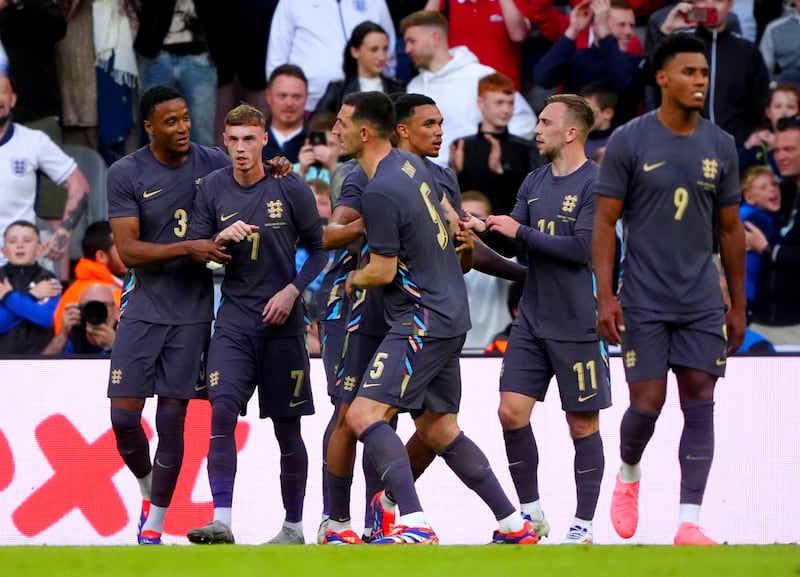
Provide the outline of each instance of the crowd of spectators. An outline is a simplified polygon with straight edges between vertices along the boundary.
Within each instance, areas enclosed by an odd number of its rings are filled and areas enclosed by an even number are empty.
[[[266,113],[269,138],[263,157],[286,156],[304,179],[324,188],[341,159],[330,131],[342,99],[352,91],[414,92],[433,98],[444,119],[434,162],[453,170],[476,211],[490,206],[496,214],[509,214],[523,177],[541,163],[532,138],[545,93],[574,92],[586,97],[597,118],[586,145],[588,156],[600,163],[608,136],[618,125],[659,105],[647,53],[664,34],[694,34],[708,45],[711,81],[703,115],[732,135],[738,147],[748,248],[748,304],[755,327],[777,345],[800,346],[800,314],[797,303],[800,235],[797,188],[800,184],[800,0],[693,0],[318,0],[313,3],[279,0],[0,0],[0,159],[6,159],[0,171],[0,234],[37,232],[38,261],[66,286],[77,277],[82,290],[102,285],[112,296],[95,299],[108,304],[112,318],[119,303],[119,276],[124,272],[105,224],[87,231],[83,254],[69,262],[68,244],[92,194],[80,166],[58,149],[66,143],[95,149],[108,165],[147,142],[137,115],[139,95],[154,85],[171,85],[183,94],[192,113],[191,140],[204,145],[221,145],[225,113],[240,101],[249,103]],[[55,311],[47,332],[59,342],[39,339],[22,353],[92,350],[69,344],[69,332],[84,325],[81,293],[73,289]],[[18,300],[53,303],[58,297],[12,279],[1,282],[6,332],[20,330]],[[472,272],[470,297],[493,303],[470,302],[471,309],[499,310],[495,324],[506,325],[508,282],[491,280],[491,291],[477,291],[482,273]],[[468,340],[470,351],[482,351],[502,327],[477,323]]]

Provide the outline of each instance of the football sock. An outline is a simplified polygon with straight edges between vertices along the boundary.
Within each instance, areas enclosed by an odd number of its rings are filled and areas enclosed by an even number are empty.
[[[400,439],[388,423],[384,421],[378,421],[365,429],[359,438],[363,442],[365,455],[372,467],[379,472],[387,488],[391,490],[394,499],[406,515],[423,511],[414,486],[414,481],[405,447]]]
[[[521,503],[527,503],[538,501],[539,497],[538,486],[538,464],[539,458],[537,444],[530,423],[518,429],[504,430],[503,434],[509,466],[509,470],[519,499]]]
[[[398,526],[415,527],[429,527],[428,523],[424,514],[421,510],[407,515],[401,515],[398,522]]]
[[[513,513],[502,519],[498,519],[499,530],[503,533],[515,533],[521,530],[523,527],[524,522],[521,516],[518,512],[514,511]]]
[[[147,531],[152,531],[159,534],[163,533],[163,522],[168,508],[154,505],[151,502],[150,511],[148,517],[142,528],[142,532]]]
[[[152,472],[149,443],[141,423],[141,411],[123,409],[112,407],[110,411],[112,427],[115,435],[118,452],[129,469],[138,480],[146,477]]]
[[[631,464],[622,463],[618,473],[620,481],[624,483],[633,483],[639,481],[641,477],[641,467],[639,463]]]
[[[698,524],[701,506],[696,504],[681,503],[679,511],[679,523],[688,522]]]
[[[303,533],[303,526],[302,522],[292,522],[284,521],[283,523],[283,527],[294,530],[295,531],[301,534]]]
[[[687,402],[681,406],[684,416],[684,426],[679,445],[679,458],[681,470],[680,503],[701,505],[714,454],[714,428],[713,417],[714,401],[708,400]]]
[[[371,501],[375,494],[382,490],[384,485],[378,473],[371,465],[362,453],[362,465],[365,482],[365,493],[366,503],[364,519],[364,527],[371,529],[373,525],[374,519],[372,512]]]
[[[219,521],[223,523],[230,528],[232,527],[232,507],[214,507],[214,520]]]
[[[327,473],[327,482],[329,490],[329,516],[332,521],[349,522],[350,518],[350,503],[352,482],[353,478],[352,475],[347,477],[340,477],[329,471]]]
[[[212,412],[211,433],[207,463],[208,476],[215,509],[232,507],[233,490],[237,467],[237,454],[235,438],[235,430],[240,408],[240,402],[232,397],[224,396],[215,399],[212,404]]]
[[[638,464],[641,460],[643,452],[653,434],[660,411],[651,412],[642,411],[630,405],[624,415],[620,427],[620,449],[622,462],[628,464]]]
[[[514,505],[509,501],[492,470],[487,458],[478,446],[462,432],[440,453],[448,466],[468,488],[472,490],[487,504],[494,514],[496,519],[505,519],[516,512]],[[401,503],[400,510],[404,511]]]
[[[141,494],[144,500],[150,501],[151,492],[152,484],[152,471],[145,476],[141,478],[136,478],[139,485]]]
[[[273,417],[274,430],[281,451],[280,464],[280,480],[283,503],[286,513],[285,520],[292,523],[302,522],[303,507],[308,473],[308,457],[306,448],[301,435],[300,417],[283,418]]]
[[[176,486],[184,455],[184,426],[188,400],[159,398],[156,413],[156,427],[158,435],[158,444],[153,463],[153,479],[151,497],[152,504],[164,508],[169,506]]]
[[[331,518],[328,522],[327,530],[337,533],[343,533],[343,532],[351,529],[351,524],[349,519],[344,521],[336,521]]]
[[[521,511],[523,515],[528,514],[534,519],[542,519],[544,516],[541,506],[541,502],[537,499],[536,501],[524,503],[524,501],[521,505]]]
[[[322,497],[323,509],[322,513],[324,517],[328,515],[329,507],[328,498],[327,475],[327,449],[331,434],[335,427],[338,418],[340,406],[338,402],[334,405],[334,411],[327,425],[323,436],[322,447]]]
[[[593,519],[595,512],[600,490],[605,464],[602,439],[599,430],[586,437],[573,440],[575,449],[574,470],[577,498],[576,517],[582,519],[589,520]]]

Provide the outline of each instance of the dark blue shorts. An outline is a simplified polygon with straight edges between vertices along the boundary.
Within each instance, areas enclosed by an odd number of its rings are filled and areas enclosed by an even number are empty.
[[[622,334],[622,357],[628,383],[666,377],[668,370],[675,367],[683,367],[699,370],[721,378],[725,374],[727,341],[726,335],[725,314],[722,308],[702,312],[671,314],[631,308],[624,310],[624,321],[626,329]]]
[[[207,367],[208,398],[213,402],[215,398],[226,396],[236,399],[241,404],[243,416],[249,400],[258,387],[260,418],[277,417],[292,417],[314,414],[314,408],[309,376],[310,366],[304,335],[280,338],[268,338],[242,334],[218,328],[211,339]]]
[[[356,332],[348,332],[346,336],[342,362],[342,369],[338,380],[334,401],[337,405],[351,404],[357,395],[362,378],[374,355],[383,341],[383,337],[368,335]]]
[[[555,376],[558,384],[563,411],[571,412],[592,412],[612,406],[607,352],[603,341],[565,342],[538,338],[531,334],[525,322],[517,322],[512,327],[501,370],[500,391],[513,392],[544,401],[551,380]]]
[[[345,339],[346,327],[347,322],[345,318],[330,320],[320,320],[318,324],[321,349],[321,357],[325,371],[327,382],[327,392],[333,403],[336,392],[337,378],[342,358]]]
[[[447,339],[389,334],[384,338],[364,373],[358,396],[367,398],[417,414],[426,409],[434,413],[458,413],[461,395],[460,354],[466,335]]]
[[[208,348],[211,328],[210,322],[185,325],[161,325],[129,318],[123,316],[119,324],[111,357],[108,397],[119,397],[145,398],[157,395],[167,398],[184,399],[207,398],[203,373],[203,362]]]

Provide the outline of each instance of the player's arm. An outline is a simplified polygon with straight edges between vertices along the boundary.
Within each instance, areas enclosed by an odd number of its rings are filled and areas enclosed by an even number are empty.
[[[139,217],[114,217],[109,220],[117,249],[123,262],[129,268],[143,266],[163,264],[181,256],[190,256],[196,261],[202,263],[214,262],[225,263],[230,260],[230,256],[224,252],[225,247],[214,241],[201,239],[183,241],[165,244],[153,243],[140,240],[140,224]]]
[[[505,258],[493,250],[485,244],[476,236],[474,240],[475,247],[474,252],[474,261],[473,268],[483,273],[500,278],[513,281],[523,281],[527,273],[527,268],[512,260]]]
[[[359,239],[364,232],[364,223],[360,212],[351,207],[340,204],[335,207],[328,224],[323,229],[323,245],[326,250],[333,250],[346,247]]]
[[[722,266],[725,273],[731,304],[730,309],[727,313],[726,320],[729,355],[735,353],[743,342],[746,324],[745,269],[745,241],[743,225],[740,218],[738,205],[730,205],[719,208],[718,212],[720,231],[720,254]]]
[[[371,253],[369,262],[364,268],[353,271],[348,275],[346,282],[346,291],[349,299],[356,301],[356,291],[374,289],[387,285],[393,281],[397,272],[397,267],[398,261],[397,256],[385,256],[373,253]]]
[[[464,225],[446,195],[443,194],[440,203],[450,234],[454,241],[456,251],[458,255],[462,272],[465,273],[472,269],[474,265],[474,254],[475,244],[470,232]]]
[[[621,342],[620,331],[624,331],[622,310],[613,291],[614,281],[613,277],[614,273],[616,253],[616,236],[615,231],[616,223],[622,212],[623,200],[597,195],[592,246],[592,260],[597,286],[598,310],[598,329],[601,337],[610,344],[615,345]]]

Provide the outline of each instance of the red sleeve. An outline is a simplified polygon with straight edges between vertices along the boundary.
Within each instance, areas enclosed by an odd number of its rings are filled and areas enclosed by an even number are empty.
[[[530,0],[523,14],[536,26],[544,37],[551,42],[555,43],[563,34],[569,26],[569,16],[556,9],[552,0]]]

